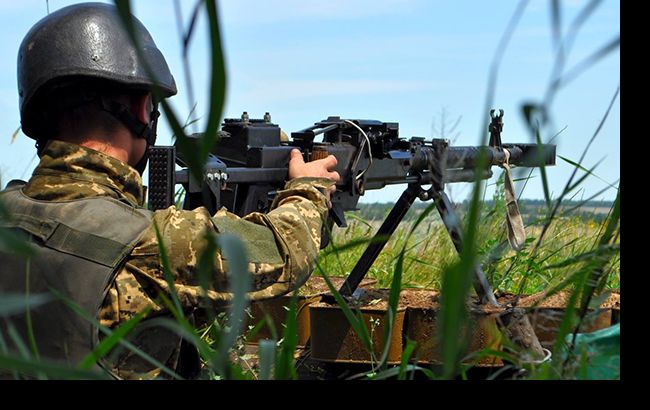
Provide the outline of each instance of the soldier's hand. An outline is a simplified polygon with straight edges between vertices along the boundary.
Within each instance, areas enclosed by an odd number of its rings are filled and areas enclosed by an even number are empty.
[[[340,180],[339,172],[333,171],[337,164],[337,160],[335,156],[331,155],[325,158],[305,163],[301,153],[298,149],[293,149],[290,154],[290,159],[288,169],[288,178],[290,179],[302,177],[322,177],[330,179],[336,182]],[[328,188],[326,196],[329,204],[330,196],[336,189],[335,185]]]

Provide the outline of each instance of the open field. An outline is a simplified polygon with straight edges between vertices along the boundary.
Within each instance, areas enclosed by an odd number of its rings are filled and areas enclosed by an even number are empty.
[[[544,290],[558,284],[569,277],[583,266],[580,262],[570,263],[578,256],[589,252],[595,246],[598,235],[602,232],[609,209],[604,206],[580,208],[565,216],[554,218],[532,261],[528,259],[531,249],[541,234],[543,217],[541,206],[527,206],[535,213],[524,214],[527,242],[526,247],[518,254],[507,244],[504,211],[496,208],[494,204],[486,203],[481,217],[479,247],[483,268],[496,291],[518,292],[524,283],[523,293],[530,294]],[[404,287],[414,287],[440,289],[442,272],[459,258],[440,219],[434,210],[405,243],[415,217],[421,213],[424,208],[421,203],[409,211],[403,224],[399,227],[369,271],[368,277],[376,279],[381,287],[390,287],[396,260],[402,248],[406,247],[404,276],[402,281]],[[335,246],[341,246],[355,240],[370,239],[381,224],[381,219],[366,220],[356,215],[377,215],[377,208],[385,208],[383,204],[361,205],[359,212],[348,214],[348,228],[334,228],[333,241]],[[348,274],[365,248],[363,244],[357,247],[328,255],[319,262],[330,275],[340,276]],[[617,288],[620,280],[620,253],[612,259],[607,286]]]

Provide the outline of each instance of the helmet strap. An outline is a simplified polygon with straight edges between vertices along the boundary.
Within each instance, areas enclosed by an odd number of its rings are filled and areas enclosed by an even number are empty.
[[[157,108],[157,104],[155,104],[151,113],[151,121],[147,124],[143,123],[138,120],[128,107],[117,102],[100,97],[100,103],[102,110],[107,112],[120,121],[139,138],[145,139],[147,143],[144,155],[137,163],[134,168],[142,175],[147,164],[149,156],[149,147],[155,145],[158,119],[160,113]]]
[[[149,157],[149,145],[147,142],[147,146],[143,155],[140,160],[136,163],[134,167],[138,173],[142,176],[147,165],[147,164]]]
[[[107,112],[120,121],[139,138],[145,139],[149,145],[154,145],[156,138],[156,125],[159,114],[157,107],[154,107],[151,117],[151,121],[147,124],[140,122],[127,106],[115,101],[109,100],[104,97],[99,97],[101,110]]]

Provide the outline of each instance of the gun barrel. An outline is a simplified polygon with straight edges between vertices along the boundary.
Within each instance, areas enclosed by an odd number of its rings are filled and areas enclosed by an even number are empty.
[[[502,148],[484,146],[478,147],[469,146],[467,147],[451,147],[447,148],[446,165],[447,169],[468,168],[474,168],[477,164],[481,152],[485,152],[486,158],[486,164],[493,165],[499,165],[505,163],[505,153]],[[509,164],[513,165],[527,167],[538,167],[542,164],[547,165],[555,165],[555,156],[556,146],[549,144],[503,144],[503,148],[508,150],[510,154]]]

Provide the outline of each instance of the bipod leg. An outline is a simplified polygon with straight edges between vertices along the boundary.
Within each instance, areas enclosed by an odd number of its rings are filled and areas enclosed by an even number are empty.
[[[433,191],[433,197],[436,207],[456,249],[459,254],[462,252],[462,231],[459,220],[448,197],[444,191]],[[480,299],[482,304],[490,303],[492,305],[499,306],[494,295],[491,287],[478,261],[474,267],[474,277],[473,284],[476,292]]]
[[[342,296],[348,297],[352,295],[359,285],[391,236],[394,232],[421,191],[419,184],[410,184],[397,201],[388,216],[379,229],[360,258],[350,274],[339,290]]]

